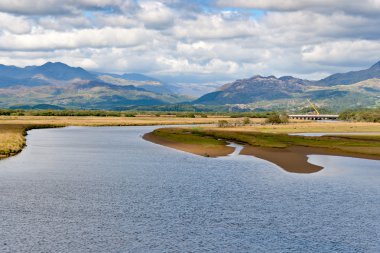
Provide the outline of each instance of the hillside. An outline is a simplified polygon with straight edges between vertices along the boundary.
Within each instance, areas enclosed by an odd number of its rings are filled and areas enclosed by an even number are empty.
[[[104,83],[97,81],[79,81],[70,84],[58,85],[43,85],[31,87],[20,86],[6,89],[0,89],[0,107],[4,108],[11,107],[16,107],[22,105],[26,105],[45,104],[58,106],[66,108],[99,109],[117,109],[120,107],[131,105],[162,105],[170,103],[176,103],[182,101],[179,97],[169,94],[160,94],[148,91],[144,89],[131,86],[121,86]]]
[[[238,80],[232,83],[226,84],[220,88],[220,90],[207,94],[198,99],[193,103],[208,104],[243,104],[255,102],[263,100],[270,100],[291,98],[293,93],[300,93],[305,91],[306,85],[303,80],[290,77],[277,78],[273,76],[266,77],[258,76],[254,76],[253,78]]]
[[[54,108],[54,106],[72,108],[101,109],[115,109],[132,105],[143,106],[161,105],[186,101],[185,97],[173,94],[169,88],[162,82],[156,79],[140,74],[126,74],[122,75],[103,73],[92,73],[82,68],[74,67],[58,62],[56,63],[49,62],[39,66],[30,66],[22,68],[12,66],[0,65],[0,107],[4,108],[13,107],[32,107],[39,104],[45,104]]]
[[[132,73],[134,74],[125,74],[121,75],[113,74],[102,73],[98,73],[97,78],[102,81],[108,83],[121,86],[130,85],[137,87],[143,88],[150,91],[158,93],[174,93],[171,86],[157,79],[147,76],[140,74]]]
[[[12,66],[0,65],[0,107],[5,108],[13,107],[30,108],[40,104],[53,108],[118,109],[134,106],[160,106],[180,103],[190,101],[187,97],[175,94],[179,86],[171,86],[157,79],[137,73],[121,74],[90,72],[82,68],[72,67],[60,62],[48,62],[40,66],[29,66],[22,68]],[[320,107],[325,107],[336,111],[348,108],[359,107],[372,107],[380,104],[380,61],[368,69],[359,71],[352,71],[347,73],[335,74],[317,81],[311,81],[288,76],[278,78],[274,76],[265,77],[257,75],[247,79],[241,79],[226,84],[214,91],[206,94],[195,100],[190,104],[210,107],[227,106],[243,110],[300,110],[309,106],[306,99],[310,99]],[[191,85],[187,89],[194,89]]]
[[[251,78],[238,80],[224,85],[217,90],[207,94],[194,101],[193,104],[214,105],[238,105],[242,108],[247,109],[280,109],[295,110],[308,106],[307,98],[313,100],[318,106],[338,110],[354,107],[363,107],[380,105],[380,62],[365,70],[332,75],[319,81],[312,81],[300,79],[288,76],[277,78],[273,76],[266,77],[258,76],[254,76]]]
[[[79,67],[75,68],[62,63],[57,62],[57,63],[48,62],[40,66],[29,66],[22,68],[12,66],[0,65],[0,87],[8,87],[16,85],[29,86],[37,86],[46,83],[54,84],[60,81],[67,81],[75,79],[90,80],[95,80],[96,76]]]

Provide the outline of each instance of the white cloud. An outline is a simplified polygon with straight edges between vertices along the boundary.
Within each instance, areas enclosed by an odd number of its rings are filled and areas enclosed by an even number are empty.
[[[93,19],[94,25],[98,27],[122,27],[127,28],[138,27],[142,27],[143,25],[139,23],[140,22],[133,17],[132,17],[125,14],[119,14],[109,15],[101,13],[95,13]]]
[[[57,17],[51,16],[44,16],[38,19],[38,24],[44,29],[52,30],[57,31],[64,31],[74,29],[90,28],[93,26],[92,25],[91,21],[86,18],[82,15],[77,15],[73,16],[61,16]]]
[[[224,61],[220,59],[214,58],[202,64],[198,62],[193,62],[186,58],[176,58],[168,56],[162,56],[157,59],[157,63],[161,65],[166,67],[160,71],[156,71],[160,74],[172,74],[179,73],[186,74],[190,73],[195,74],[197,73],[202,75],[207,74],[217,74],[217,75],[221,74],[225,75],[226,74],[235,74],[239,68],[239,64],[233,61]]]
[[[199,41],[192,43],[187,43],[179,42],[177,45],[177,51],[179,55],[187,59],[190,59],[194,61],[204,62],[213,59],[219,59],[225,61],[232,61],[242,63],[249,63],[254,62],[265,61],[269,60],[273,57],[272,53],[268,49],[255,45],[250,45],[247,41],[245,42],[239,41]]]
[[[23,34],[27,33],[31,31],[31,25],[25,18],[21,17],[19,17],[4,13],[0,13],[0,29],[8,31],[12,33],[19,34]]]
[[[283,38],[292,43],[303,42],[306,40],[318,42],[327,38],[332,39],[348,37],[367,37],[380,36],[380,31],[378,27],[380,20],[379,18],[367,18],[359,16],[354,16],[348,15],[342,12],[336,12],[330,15],[321,14],[308,11],[298,11],[296,12],[290,12],[282,13],[278,12],[268,13],[262,20],[262,26],[264,30],[273,34],[284,35]]]
[[[25,35],[4,34],[0,36],[0,49],[9,51],[13,50],[18,51],[52,50],[63,49],[91,48],[114,47],[128,47],[135,46],[149,39],[152,36],[148,32],[140,29],[103,28],[101,29],[88,29],[76,30],[69,32],[53,32],[33,33]]]
[[[114,7],[118,8],[119,6],[130,5],[130,1],[120,0],[67,0],[63,1],[59,0],[16,0],[0,0],[0,11],[5,12],[19,14],[33,15],[52,14],[61,14],[77,12],[81,9],[93,9],[109,7]]]
[[[304,46],[302,49],[302,57],[305,62],[317,63],[321,65],[326,65],[339,66],[343,65],[347,66],[361,66],[369,61],[374,63],[380,60],[380,40],[376,41],[360,40],[355,41],[340,41],[321,43],[322,44]]]
[[[173,28],[173,32],[176,37],[182,39],[194,40],[215,39],[224,39],[241,37],[254,36],[256,33],[256,27],[257,25],[255,21],[247,19],[242,21],[243,20],[233,20],[227,19],[222,15],[209,15],[198,15],[196,19],[182,20],[176,24],[177,25]]]
[[[247,77],[257,74],[268,75],[292,75],[312,78],[334,72],[366,67],[380,59],[380,0],[349,1],[345,0],[330,1],[324,0],[277,1],[273,0],[237,1],[216,0],[218,6],[202,5],[201,1],[161,0],[17,0],[1,0],[0,5],[0,62],[4,64],[27,65],[41,64],[46,61],[60,61],[98,71],[119,72],[138,72],[165,77],[173,81],[208,82]],[[257,9],[265,10],[258,16],[251,13]],[[238,7],[232,10],[223,6]]]
[[[137,16],[140,20],[144,22],[144,23],[147,28],[160,29],[166,28],[170,26],[173,22],[174,18],[174,13],[167,7],[163,4],[159,2],[155,2],[145,1],[140,4],[140,9],[137,14]]]
[[[380,11],[380,0],[364,0],[360,1],[342,0],[297,0],[299,1],[291,0],[236,0],[232,1],[228,0],[218,0],[217,3],[221,6],[227,7],[250,8],[266,10],[283,11],[291,11],[306,10],[310,10],[318,12],[326,12],[330,13],[336,11],[344,11],[350,13],[370,13],[374,14]]]

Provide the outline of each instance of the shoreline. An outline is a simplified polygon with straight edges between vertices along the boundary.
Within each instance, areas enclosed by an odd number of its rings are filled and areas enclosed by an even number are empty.
[[[17,155],[23,150],[26,145],[26,137],[29,130],[45,128],[55,128],[73,126],[93,127],[132,126],[153,126],[176,125],[201,125],[214,124],[223,117],[197,118],[182,118],[150,117],[106,117],[84,116],[0,116],[0,160]]]
[[[253,156],[270,162],[278,166],[284,170],[291,173],[298,173],[305,174],[314,173],[324,169],[324,167],[312,164],[308,162],[308,155],[326,155],[347,157],[360,158],[375,160],[380,160],[380,157],[376,155],[364,154],[347,152],[335,149],[317,147],[297,146],[291,146],[283,148],[267,147],[258,147],[250,145],[246,143],[241,143],[244,147],[239,154]],[[218,148],[209,148],[203,145],[191,144],[183,143],[171,140],[158,136],[152,132],[144,135],[142,139],[160,145],[179,150],[197,155],[209,157],[221,157],[226,156],[234,152],[234,148],[228,147],[227,144]],[[235,140],[227,140],[238,144]]]

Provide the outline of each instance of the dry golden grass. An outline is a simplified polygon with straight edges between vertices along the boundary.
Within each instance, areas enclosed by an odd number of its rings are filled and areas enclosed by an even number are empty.
[[[380,135],[380,123],[354,122],[326,122],[304,121],[293,121],[288,124],[278,125],[267,125],[269,124],[247,126],[226,128],[223,128],[223,130],[230,131],[241,131],[254,132],[277,133],[331,133],[348,132],[356,133],[360,132],[367,133],[376,133],[376,135]]]
[[[6,157],[19,152],[23,147],[25,144],[25,139],[23,134],[24,132],[24,127],[21,125],[0,125],[0,158],[2,157]]]
[[[14,124],[33,125],[48,124],[69,126],[118,126],[141,125],[160,125],[183,124],[207,124],[214,123],[221,119],[227,120],[226,118],[217,117],[205,118],[187,118],[165,117],[102,117],[80,116],[65,117],[61,116],[0,116],[0,124]]]

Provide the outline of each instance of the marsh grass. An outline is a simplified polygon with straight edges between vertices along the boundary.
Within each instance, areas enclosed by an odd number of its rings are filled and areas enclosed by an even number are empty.
[[[198,128],[196,129],[169,128],[154,130],[154,133],[171,140],[183,143],[188,143],[202,145],[225,145],[225,140],[246,144],[257,147],[276,148],[286,148],[292,146],[298,146],[319,148],[332,149],[346,152],[371,155],[380,155],[380,136],[328,136],[316,137],[294,136],[286,134],[255,132],[227,131],[222,129],[214,130]]]
[[[21,126],[3,125],[1,126],[0,127],[0,157],[6,157],[18,152],[24,147],[25,143],[24,131],[22,127]]]
[[[205,136],[199,128],[188,130],[190,129],[172,128],[164,128],[162,129],[158,129],[153,131],[153,133],[157,136],[164,138],[171,141],[188,144],[193,144],[211,147],[218,146],[223,146],[227,144],[225,141],[216,139],[210,136]]]

